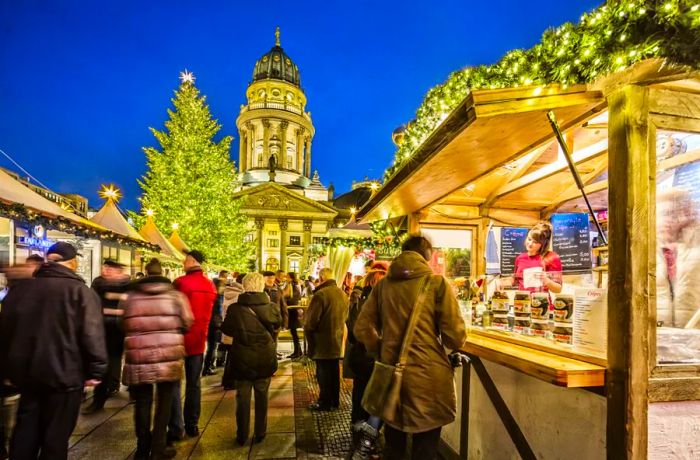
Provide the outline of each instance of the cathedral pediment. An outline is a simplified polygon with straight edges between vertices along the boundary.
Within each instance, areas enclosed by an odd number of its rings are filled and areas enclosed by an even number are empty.
[[[311,216],[324,220],[332,220],[338,213],[335,209],[325,204],[312,200],[290,190],[283,186],[276,183],[267,183],[262,185],[245,189],[235,194],[234,197],[243,199],[241,210],[248,215],[291,217],[300,216],[306,217]]]

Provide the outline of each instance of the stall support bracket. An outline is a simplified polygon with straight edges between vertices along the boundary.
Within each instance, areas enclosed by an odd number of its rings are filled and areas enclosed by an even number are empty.
[[[547,112],[547,117],[549,121],[568,164],[570,170],[588,208],[590,214],[596,226],[604,246],[607,245],[607,239],[589,201],[588,197],[584,189],[584,185],[573,161],[571,153],[558,124],[555,115],[553,111]]]
[[[499,392],[494,382],[479,357],[470,354],[471,363],[489,398],[520,455],[523,460],[536,460],[537,458],[526,438]]]

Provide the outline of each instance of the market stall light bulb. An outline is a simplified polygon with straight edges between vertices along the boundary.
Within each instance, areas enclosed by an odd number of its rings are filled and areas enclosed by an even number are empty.
[[[172,229],[174,230],[178,230],[179,228],[179,224],[175,223],[172,224]]]
[[[147,211],[146,209],[146,214],[148,217],[152,217],[154,215],[154,211],[152,209],[148,209]]]

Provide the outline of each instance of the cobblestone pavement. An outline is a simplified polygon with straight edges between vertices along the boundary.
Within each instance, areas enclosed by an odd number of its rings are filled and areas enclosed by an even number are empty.
[[[235,443],[235,392],[222,390],[219,375],[204,378],[202,385],[202,411],[200,421],[200,436],[177,443],[178,459],[282,459],[287,458],[310,459],[342,459],[346,455],[351,443],[350,431],[351,381],[341,381],[341,409],[332,412],[312,413],[306,407],[317,398],[318,388],[315,379],[315,366],[311,360],[306,359],[298,362],[283,361],[271,384],[268,418],[268,433],[262,443],[251,445],[251,441],[242,447]],[[109,400],[103,412],[91,415],[81,415],[71,440],[70,460],[86,459],[117,460],[132,459],[135,448],[135,438],[133,424],[133,407],[129,404],[127,391],[123,391]]]

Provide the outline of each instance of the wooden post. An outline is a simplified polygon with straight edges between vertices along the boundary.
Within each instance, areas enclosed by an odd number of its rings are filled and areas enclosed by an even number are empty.
[[[408,234],[420,234],[420,224],[421,220],[425,217],[426,212],[422,210],[410,214],[408,217]]]
[[[609,211],[610,252],[608,302],[608,371],[606,384],[608,397],[607,420],[607,459],[641,459],[647,457],[647,393],[649,378],[649,302],[650,265],[649,240],[652,229],[649,224],[650,199],[654,182],[651,178],[650,149],[654,149],[654,140],[649,138],[648,89],[630,84],[609,95]]]

